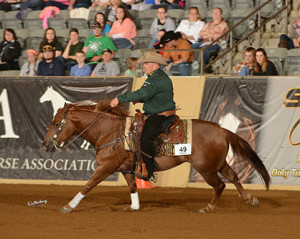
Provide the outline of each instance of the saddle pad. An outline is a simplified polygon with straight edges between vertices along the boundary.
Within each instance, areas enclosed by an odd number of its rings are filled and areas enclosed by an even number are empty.
[[[185,135],[183,141],[180,143],[185,144],[192,144],[192,120],[190,119],[182,119],[183,124],[184,128],[184,133]],[[159,156],[175,156],[174,145],[175,144],[172,144],[164,143],[161,148],[161,155]],[[134,116],[132,117],[127,117],[126,119],[125,130],[125,134],[128,134],[132,123],[135,121],[135,117]],[[134,149],[135,146],[133,141],[129,138],[127,138],[124,142],[125,151],[126,150]]]

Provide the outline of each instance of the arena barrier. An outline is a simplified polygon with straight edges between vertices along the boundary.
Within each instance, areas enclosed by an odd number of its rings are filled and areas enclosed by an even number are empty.
[[[56,78],[50,77],[44,78],[9,77],[0,79],[0,183],[46,183],[83,184],[92,174],[94,166],[94,150],[82,140],[78,140],[66,150],[50,154],[43,151],[40,147],[41,142],[57,108],[63,106],[64,102],[75,102],[89,99],[97,100],[108,98],[140,88],[146,78],[138,78],[134,79],[125,77],[111,78],[76,78],[64,77]],[[300,170],[299,166],[300,160],[299,149],[300,141],[299,126],[300,120],[299,115],[300,99],[299,77],[249,77],[245,78],[229,77],[172,77],[176,104],[179,109],[177,113],[183,118],[197,118],[214,121],[235,132],[248,141],[262,159],[270,174],[273,185],[299,185]],[[175,187],[206,187],[200,178],[187,163],[168,171],[159,173],[157,185]],[[249,165],[242,161],[232,161],[228,156],[228,162],[237,170],[240,177],[245,176],[245,183],[252,185],[261,185],[260,178],[249,169]],[[125,180],[116,173],[100,185],[126,185]],[[130,109],[131,115],[140,105],[131,105]]]

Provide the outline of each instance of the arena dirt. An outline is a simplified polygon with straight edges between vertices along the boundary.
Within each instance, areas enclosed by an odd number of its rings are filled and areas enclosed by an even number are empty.
[[[0,239],[25,238],[53,239],[66,238],[78,239],[109,238],[151,239],[162,238],[220,238],[224,239],[229,238],[261,238],[265,239],[286,238],[300,238],[300,192],[294,191],[249,191],[252,195],[257,196],[261,204],[258,209],[246,204],[238,197],[236,190],[226,190],[219,202],[216,213],[202,214],[197,211],[206,205],[211,199],[213,191],[209,189],[182,189],[168,188],[146,189],[138,190],[141,202],[141,209],[137,212],[124,212],[123,210],[130,202],[130,196],[127,187],[97,187],[85,197],[74,213],[66,214],[59,213],[60,208],[70,201],[81,188],[77,186],[63,186],[51,185],[47,186],[33,185],[0,185]],[[32,207],[27,205],[39,200],[43,201],[47,200],[47,204],[40,207]]]

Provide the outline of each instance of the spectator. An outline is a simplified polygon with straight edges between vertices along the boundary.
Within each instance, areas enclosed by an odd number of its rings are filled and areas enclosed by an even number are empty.
[[[155,0],[155,5],[152,5],[151,9],[157,9],[161,7],[165,7],[169,9],[183,9],[182,5],[179,5],[184,3],[180,0]]]
[[[122,0],[122,1],[126,6],[127,9],[131,9],[132,8],[132,4],[135,4],[136,2],[136,0]]]
[[[104,26],[104,28],[102,32],[103,35],[104,33],[104,35],[111,30],[111,26],[107,23],[107,20],[104,14],[100,12],[99,12],[95,15],[94,19],[94,23],[98,22],[99,23]],[[92,33],[90,34],[93,34],[93,30]]]
[[[83,51],[79,51],[77,52],[76,53],[76,60],[78,64],[72,67],[71,70],[70,75],[73,76],[90,76],[91,72],[91,68],[84,62],[86,58],[85,53]]]
[[[255,48],[251,47],[248,47],[245,51],[245,61],[238,64],[235,69],[235,74],[239,76],[251,76],[253,72],[253,66],[256,60],[255,59]]]
[[[114,61],[112,61],[113,56],[113,52],[109,49],[104,49],[103,52],[103,62],[98,63],[91,75],[93,77],[97,77],[114,76],[118,76],[120,73],[120,69],[118,63]]]
[[[278,75],[277,69],[276,68],[274,64],[270,61],[269,61],[266,53],[264,49],[262,48],[258,48],[255,53],[256,58],[256,62],[254,64],[253,69],[253,76],[271,76]]]
[[[25,62],[21,68],[20,75],[21,76],[36,76],[37,74],[37,70],[39,62],[39,61],[37,58],[38,54],[37,53],[34,49],[29,49],[25,52],[27,53],[27,57],[28,61]]]
[[[152,5],[156,4],[155,3],[155,1],[153,0],[141,0],[141,1],[137,3],[132,5],[132,9],[134,10],[141,11],[149,9],[151,9]]]
[[[164,52],[163,57],[167,60],[168,64],[164,69],[164,70],[169,71],[171,70],[178,71],[180,76],[187,76],[191,75],[191,69],[192,61],[194,58],[192,54],[192,51],[181,51],[177,50],[179,51],[168,51]],[[191,47],[190,43],[186,40],[179,38],[177,34],[173,31],[169,31],[164,34],[164,35],[161,40],[161,41],[165,46],[165,50],[170,49],[174,50],[181,49],[191,49]]]
[[[153,45],[158,42],[158,33],[161,29],[165,29],[165,31],[174,31],[176,27],[175,28],[175,23],[171,18],[167,17],[168,15],[168,11],[166,7],[159,7],[157,10],[157,16],[152,23],[150,30],[150,33],[152,37],[152,39],[150,43],[148,48],[151,49],[153,49]]]
[[[94,0],[92,3],[91,7],[90,8],[91,11],[98,11],[100,12],[105,11],[105,10],[109,4],[109,0]]]
[[[19,70],[19,68],[18,59],[21,54],[21,48],[20,44],[17,40],[17,38],[16,34],[14,30],[10,28],[6,28],[3,32],[3,39],[0,44],[0,71],[9,70]]]
[[[55,30],[52,28],[50,27],[45,30],[42,42],[40,44],[39,51],[39,55],[38,57],[41,62],[42,58],[42,49],[44,45],[51,45],[55,53],[55,57],[61,56],[63,51],[63,48],[61,44],[58,40],[56,36]]]
[[[68,10],[72,10],[76,8],[88,8],[86,9],[90,8],[90,7],[92,3],[92,1],[90,0],[70,0],[70,4],[69,5]]]
[[[64,68],[62,63],[61,62],[61,61],[54,57],[54,50],[52,46],[53,45],[44,45],[42,48],[43,60],[39,63],[38,67],[37,76],[64,76]]]
[[[205,24],[201,19],[198,8],[196,7],[190,7],[189,11],[189,15],[188,19],[184,20],[181,21],[175,32],[180,32],[181,34],[182,39],[186,39],[187,40],[192,44],[192,48],[198,48],[201,43],[197,41],[199,40],[199,34]]]
[[[106,9],[105,14],[107,21],[111,26],[112,24],[116,19],[116,10],[119,6],[123,5],[125,8],[125,4],[120,0],[109,0],[109,4],[107,8]]]
[[[0,1],[0,10],[3,11],[7,12],[10,11],[19,10],[20,8],[20,6],[21,0],[9,0],[5,1],[4,0]]]
[[[158,36],[158,42],[153,45],[153,49],[159,50],[160,49],[164,49],[165,47],[163,43],[161,42],[161,38],[163,37],[166,32],[165,29],[161,29],[160,31],[159,29]],[[162,55],[165,53],[162,51],[161,51],[158,53]]]
[[[116,19],[113,24],[111,30],[106,34],[107,36],[112,38],[115,45],[117,49],[124,49],[128,48],[132,49],[133,48],[135,43],[134,40],[137,34],[136,30],[136,26],[135,24],[130,18],[127,14],[124,7],[123,6],[119,6],[116,10]]]
[[[86,56],[86,62],[89,62],[90,67],[93,69],[96,65],[102,58],[102,53],[104,49],[111,49],[112,51],[116,50],[116,48],[112,40],[112,39],[107,36],[102,34],[103,26],[99,23],[97,22],[92,25],[93,33],[93,35],[87,38],[84,43],[83,51],[85,52]]]
[[[67,70],[70,70],[72,66],[76,65],[76,52],[81,51],[83,47],[84,43],[79,40],[79,33],[77,28],[71,28],[69,32],[70,38],[68,43],[62,56],[66,60],[65,62],[65,66]]]
[[[280,35],[280,38],[279,47],[290,49],[296,48],[300,48],[300,7],[298,7],[298,18],[291,24],[289,33],[289,37],[285,34]]]
[[[129,57],[131,58],[128,58],[126,62],[126,66],[127,70],[125,71],[124,76],[133,76],[140,77],[141,75],[141,71],[142,70],[138,69],[139,63],[138,64],[138,59],[134,57]]]
[[[200,48],[204,48],[208,45],[212,43],[212,42],[223,34],[228,31],[228,26],[226,22],[222,20],[222,9],[218,8],[214,8],[212,14],[213,21],[209,21],[203,28],[200,32],[199,35],[202,39],[203,43],[200,47]],[[219,43],[216,43],[204,51],[204,63],[207,64],[209,63],[210,55],[211,51],[220,51],[220,47]],[[211,69],[208,70],[211,71]]]

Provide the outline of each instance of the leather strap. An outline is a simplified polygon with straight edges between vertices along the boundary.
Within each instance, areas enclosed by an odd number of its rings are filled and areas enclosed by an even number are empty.
[[[163,115],[167,117],[172,116],[170,115],[175,115],[175,110],[168,110],[170,111],[166,111],[156,114],[159,115]]]

